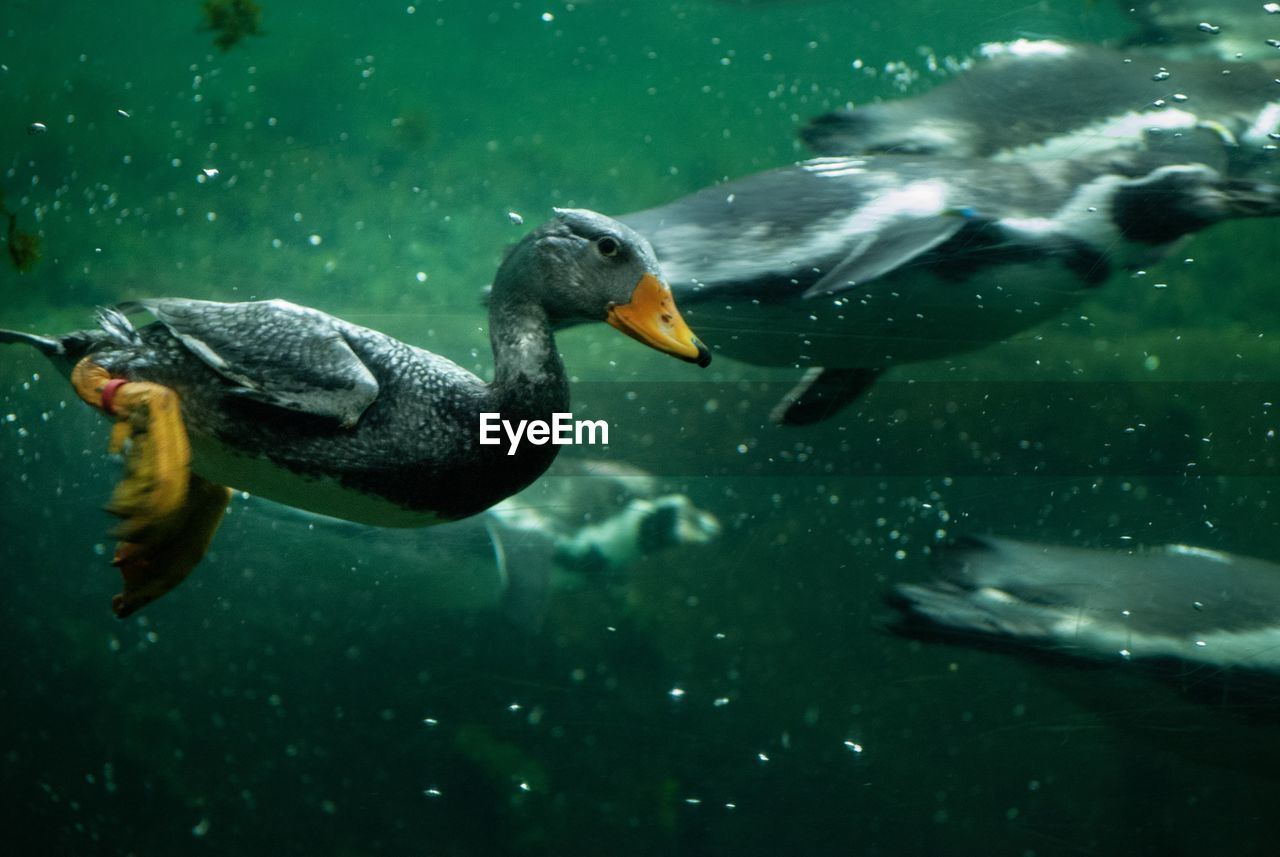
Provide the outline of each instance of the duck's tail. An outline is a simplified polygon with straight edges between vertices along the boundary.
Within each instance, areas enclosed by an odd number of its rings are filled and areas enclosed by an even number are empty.
[[[97,312],[98,329],[82,330],[54,336],[37,334],[0,328],[0,344],[21,344],[34,347],[55,363],[74,363],[96,346],[105,343],[127,346],[139,345],[141,341],[137,331],[119,308],[102,307]]]
[[[58,338],[5,329],[0,329],[0,344],[26,344],[39,350],[48,357],[52,358],[65,357],[67,352],[64,342]]]

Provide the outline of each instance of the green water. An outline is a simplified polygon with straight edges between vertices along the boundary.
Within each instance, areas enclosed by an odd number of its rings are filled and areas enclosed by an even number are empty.
[[[1257,556],[1280,558],[1272,411],[1277,375],[1276,226],[1271,223],[1233,223],[1202,234],[1146,278],[1109,285],[1074,313],[1010,343],[948,361],[905,367],[839,424],[792,432],[766,424],[768,406],[793,373],[718,361],[703,375],[599,327],[561,336],[578,411],[614,426],[608,456],[654,469],[725,523],[718,543],[643,561],[619,578],[556,593],[541,631],[515,629],[493,611],[438,603],[415,561],[361,568],[356,550],[319,553],[304,527],[267,527],[234,502],[227,531],[187,583],[136,618],[118,622],[107,607],[118,586],[102,505],[119,468],[105,453],[106,429],[36,354],[8,348],[0,359],[0,552],[5,596],[0,604],[0,783],[7,853],[136,855],[839,854],[880,855],[1275,854],[1277,723],[1246,725],[1141,677],[1056,668],[981,650],[912,643],[884,632],[886,585],[930,576],[929,549],[944,533],[989,532],[1094,546],[1179,540]],[[7,0],[0,12],[0,190],[20,229],[39,235],[42,258],[28,274],[3,267],[1,326],[54,332],[86,324],[94,306],[134,297],[289,298],[380,328],[487,374],[489,358],[478,296],[508,245],[559,205],[626,213],[802,156],[793,129],[824,109],[922,90],[937,79],[928,65],[967,56],[980,42],[1041,35],[1104,41],[1129,31],[1119,5],[1080,2],[720,3],[705,1],[263,3],[262,33],[220,52],[194,1],[53,4]],[[1125,448],[1125,426],[1147,426],[1144,449]]]

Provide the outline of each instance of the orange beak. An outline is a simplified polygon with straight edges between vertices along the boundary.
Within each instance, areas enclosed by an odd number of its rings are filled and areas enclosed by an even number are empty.
[[[610,306],[605,319],[610,325],[650,347],[704,367],[710,363],[711,354],[689,328],[680,315],[668,286],[652,274],[646,273],[642,277],[627,304]]]

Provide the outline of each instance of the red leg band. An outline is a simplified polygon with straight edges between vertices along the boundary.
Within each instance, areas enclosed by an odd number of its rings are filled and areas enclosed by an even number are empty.
[[[106,414],[114,416],[113,400],[120,386],[128,383],[128,379],[118,378],[112,378],[104,384],[101,394],[101,405],[102,409]]]

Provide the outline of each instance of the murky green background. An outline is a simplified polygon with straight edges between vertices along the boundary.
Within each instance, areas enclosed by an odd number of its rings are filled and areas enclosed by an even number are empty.
[[[643,563],[623,578],[558,593],[541,633],[516,630],[492,611],[457,608],[438,581],[466,570],[360,564],[357,547],[314,543],[305,527],[270,525],[239,500],[210,556],[187,583],[134,620],[115,621],[107,606],[118,585],[101,507],[119,467],[105,455],[106,430],[37,356],[15,348],[0,356],[0,800],[6,853],[142,855],[831,854],[1275,854],[1280,723],[1240,722],[1229,698],[1198,706],[1138,673],[1062,669],[987,652],[907,642],[884,632],[886,584],[929,576],[929,548],[944,534],[983,532],[1100,546],[1179,541],[1280,558],[1274,428],[1280,310],[1274,223],[1232,223],[1204,233],[1147,276],[1112,283],[1070,316],[979,354],[899,369],[840,424],[790,431],[766,424],[767,408],[793,375],[719,360],[706,374],[647,351],[602,326],[562,336],[579,412],[614,425],[609,457],[654,468],[726,523],[719,543]],[[1131,29],[1118,4],[1081,2],[719,3],[708,0],[359,3],[263,1],[263,34],[218,52],[196,2],[45,3],[7,0],[0,8],[0,192],[22,229],[39,233],[44,258],[31,273],[0,269],[1,326],[56,332],[86,323],[94,306],[136,296],[288,297],[385,330],[485,372],[489,360],[479,295],[507,245],[559,204],[619,213],[655,205],[708,184],[803,158],[792,134],[802,120],[837,105],[921,90],[981,42],[1027,36],[1115,39]]]

